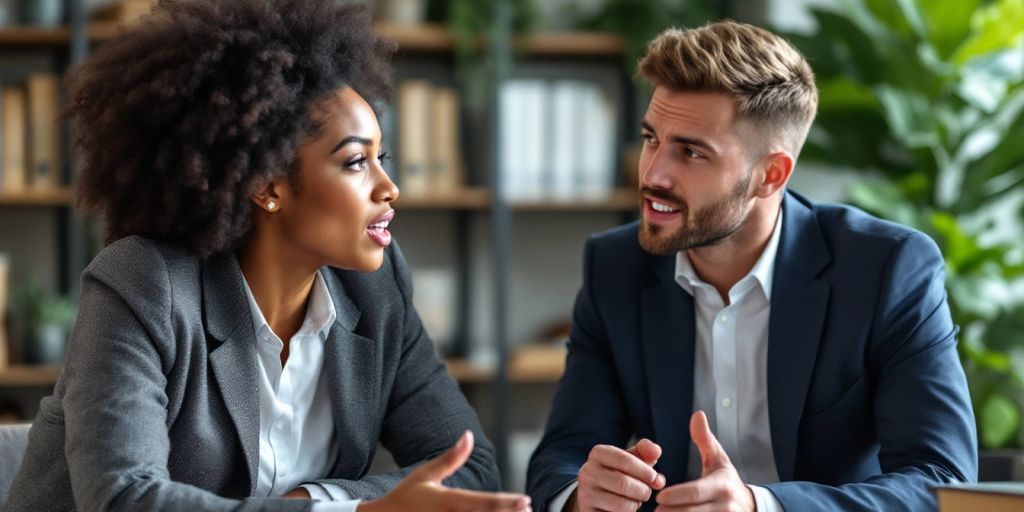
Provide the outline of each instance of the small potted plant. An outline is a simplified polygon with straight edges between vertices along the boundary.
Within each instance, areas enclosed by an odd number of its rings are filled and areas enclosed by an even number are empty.
[[[59,364],[63,359],[69,331],[75,320],[77,309],[73,301],[65,297],[47,292],[42,286],[35,282],[28,282],[16,292],[13,305],[14,319],[19,324],[22,343],[22,359],[28,364]]]

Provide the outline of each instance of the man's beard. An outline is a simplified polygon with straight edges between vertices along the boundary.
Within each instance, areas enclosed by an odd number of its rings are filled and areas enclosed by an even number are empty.
[[[650,224],[644,219],[639,232],[639,241],[644,250],[656,255],[667,255],[690,249],[715,245],[738,231],[742,226],[747,216],[742,204],[746,198],[748,188],[752,178],[752,172],[748,172],[746,177],[739,182],[726,196],[708,205],[695,214],[692,224],[689,218],[689,209],[686,202],[663,191],[647,188],[641,190],[643,196],[666,200],[669,205],[678,205],[683,224],[670,234],[664,226]]]

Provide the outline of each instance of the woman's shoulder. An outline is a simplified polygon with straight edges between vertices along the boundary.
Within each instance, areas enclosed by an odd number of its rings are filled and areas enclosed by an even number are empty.
[[[200,262],[198,258],[182,247],[169,243],[139,236],[129,236],[114,241],[101,250],[86,269],[84,273],[137,287],[151,287],[164,288],[169,286],[171,280],[189,280],[189,276],[198,276]]]

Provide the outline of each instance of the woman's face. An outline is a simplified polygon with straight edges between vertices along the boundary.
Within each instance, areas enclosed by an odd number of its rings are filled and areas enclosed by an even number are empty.
[[[361,271],[374,271],[382,265],[384,248],[391,243],[391,235],[387,228],[395,213],[390,205],[400,193],[382,167],[381,133],[374,111],[358,93],[347,87],[338,91],[316,115],[322,127],[319,133],[298,150],[298,167],[291,179],[282,180],[272,188],[279,193],[278,204],[270,216],[281,243],[286,244],[288,251],[297,251],[299,259],[307,259],[314,266],[326,265]]]

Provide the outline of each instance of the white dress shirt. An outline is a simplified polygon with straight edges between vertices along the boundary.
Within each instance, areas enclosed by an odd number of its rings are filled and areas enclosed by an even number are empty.
[[[775,512],[783,510],[781,504],[768,489],[755,484],[779,482],[771,442],[767,395],[767,353],[771,290],[775,262],[781,231],[782,214],[780,210],[771,238],[751,271],[729,290],[729,303],[727,307],[715,288],[698,277],[685,251],[676,254],[675,281],[694,298],[694,313],[696,325],[694,376],[694,411],[705,410],[712,431],[726,452],[741,478],[753,492],[757,512]],[[700,479],[702,466],[699,450],[691,444],[688,463],[687,480]],[[550,501],[552,510],[561,510],[577,486],[574,482]],[[689,428],[686,421],[679,428]]]
[[[327,334],[336,317],[336,311],[326,285],[318,270],[310,295],[304,322],[289,342],[289,355],[285,365],[281,364],[282,341],[271,329],[255,300],[247,281],[245,287],[258,347],[260,416],[258,475],[255,496],[262,497],[281,496],[302,485],[316,502],[313,509],[317,512],[354,512],[359,503],[338,486],[306,483],[326,475],[336,461],[338,450],[329,392],[322,371],[324,363],[324,345]]]

